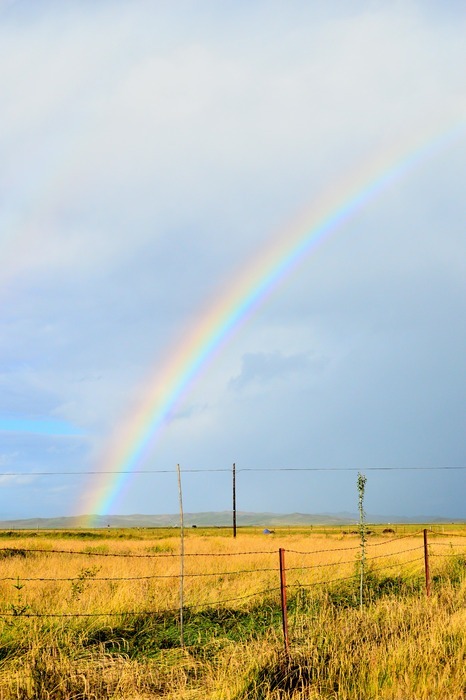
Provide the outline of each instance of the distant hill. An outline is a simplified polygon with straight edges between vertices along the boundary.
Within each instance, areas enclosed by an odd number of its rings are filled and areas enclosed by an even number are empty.
[[[131,515],[85,516],[67,516],[52,518],[32,518],[0,521],[0,529],[65,529],[88,528],[92,522],[92,527],[101,528],[111,527],[116,528],[147,527],[179,527],[179,514],[162,514],[158,515],[142,514]],[[311,514],[301,513],[281,514],[266,512],[262,513],[244,512],[237,512],[237,526],[277,527],[281,526],[338,525],[345,525],[358,522],[358,515],[352,512]],[[231,511],[214,512],[184,513],[184,522],[186,526],[213,527],[232,526],[232,515]],[[452,519],[428,516],[414,518],[394,516],[367,515],[367,523],[441,523],[452,522]]]

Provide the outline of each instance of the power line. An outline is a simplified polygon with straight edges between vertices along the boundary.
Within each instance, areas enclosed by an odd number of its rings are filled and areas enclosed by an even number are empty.
[[[177,473],[172,470],[113,470],[107,471],[90,470],[88,471],[68,471],[64,472],[60,471],[46,472],[0,472],[0,477],[5,476],[45,476],[68,475],[90,475],[123,474],[159,474],[168,473],[170,474]],[[232,472],[228,469],[208,469],[204,470],[188,470],[182,473],[199,472]]]
[[[440,465],[438,466],[418,466],[398,467],[394,466],[382,467],[291,467],[238,468],[237,467],[236,472],[357,472],[362,471],[366,472],[373,471],[432,471],[455,470],[466,470],[466,465]],[[0,477],[18,476],[23,477],[48,476],[109,475],[124,474],[172,474],[176,473],[174,469],[164,469],[162,470],[110,470],[100,471],[96,470],[27,472],[0,472]],[[209,468],[205,469],[193,469],[181,470],[183,474],[200,473],[227,473],[231,474],[231,468]]]
[[[330,467],[300,468],[285,468],[243,468],[236,471],[255,472],[266,471],[270,472],[274,471],[279,472],[301,471],[306,472],[325,472],[336,471],[340,472],[381,471],[407,471],[418,470],[422,471],[435,470],[462,470],[466,469],[466,466],[434,466],[430,467],[424,466],[400,467],[368,467],[364,468],[360,467]]]

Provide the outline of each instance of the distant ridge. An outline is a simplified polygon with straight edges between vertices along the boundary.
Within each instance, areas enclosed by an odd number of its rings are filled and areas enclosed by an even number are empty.
[[[168,527],[177,527],[179,523],[179,514],[134,514],[128,515],[65,516],[53,518],[31,518],[0,521],[0,529],[58,529],[95,528]],[[247,512],[237,512],[237,522],[238,526],[273,526],[345,525],[358,522],[358,515],[350,512],[311,514],[301,513],[281,514],[266,512],[261,513]],[[232,526],[232,511],[215,512],[184,513],[185,526],[214,527]],[[410,517],[371,515],[367,514],[367,523],[432,523],[465,522],[465,519],[426,516]]]

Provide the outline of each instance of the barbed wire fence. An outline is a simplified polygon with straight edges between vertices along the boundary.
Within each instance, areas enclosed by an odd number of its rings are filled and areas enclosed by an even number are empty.
[[[143,606],[131,610],[63,612],[35,610],[25,604],[19,611],[12,600],[8,605],[4,591],[0,619],[41,618],[69,619],[78,618],[112,618],[138,616],[149,616],[157,618],[205,609],[219,609],[254,598],[280,595],[282,623],[284,637],[285,653],[289,653],[287,594],[317,588],[328,589],[331,585],[355,581],[358,575],[336,576],[330,575],[334,567],[343,567],[356,563],[359,545],[309,550],[286,548],[227,552],[180,552],[134,553],[83,551],[68,549],[4,547],[0,549],[0,575],[1,564],[12,557],[43,556],[57,556],[88,558],[115,558],[128,561],[142,559],[156,561],[190,558],[232,560],[242,557],[255,560],[266,557],[275,558],[275,565],[234,568],[222,567],[221,571],[182,572],[184,579],[214,579],[221,580],[226,577],[272,574],[276,576],[277,584],[258,587],[255,591],[241,595],[183,603],[182,606],[147,609]],[[390,569],[407,570],[408,566],[424,563],[425,589],[427,597],[431,594],[431,575],[429,561],[431,557],[441,561],[461,555],[466,568],[466,534],[433,532],[423,529],[412,533],[368,543],[368,553],[367,562],[372,576],[381,575]],[[86,580],[86,584],[95,585],[102,583],[139,582],[171,580],[180,581],[181,573],[165,574],[158,573],[144,576],[94,576]],[[83,580],[81,576],[17,576],[0,576],[0,584],[17,581],[23,586],[27,583],[40,584],[77,583]],[[349,556],[332,562],[312,562],[322,556],[344,553]],[[317,580],[303,580],[303,576],[320,572],[324,574]],[[388,545],[390,551],[377,554],[377,548]],[[286,577],[297,573],[300,577],[287,583]],[[294,559],[292,565],[285,566],[285,555]],[[422,566],[418,566],[418,575],[422,574]],[[413,557],[404,558],[412,552]]]
[[[81,575],[68,577],[64,576],[1,576],[1,562],[13,557],[49,555],[101,558],[116,558],[120,560],[178,560],[180,565],[179,573],[157,573],[141,576],[92,576],[86,579],[86,586],[102,583],[179,581],[180,606],[149,609],[137,606],[134,610],[61,612],[50,610],[33,609],[28,605],[19,606],[3,597],[3,605],[0,604],[0,619],[23,618],[56,618],[60,619],[87,618],[112,618],[134,616],[153,616],[179,615],[180,624],[180,645],[184,646],[183,633],[183,613],[194,610],[218,608],[259,597],[276,596],[279,592],[285,650],[289,654],[287,593],[354,581],[357,573],[347,576],[331,576],[333,568],[356,564],[360,546],[328,548],[305,551],[288,548],[234,552],[186,552],[184,546],[184,532],[181,490],[181,471],[177,465],[180,502],[180,552],[134,553],[87,551],[64,549],[6,547],[0,549],[0,584],[17,581],[12,587],[19,589],[26,583],[41,584],[56,584],[64,582],[77,585],[83,580]],[[424,564],[425,590],[428,597],[431,593],[430,557],[443,561],[466,553],[466,534],[437,532],[425,529],[376,542],[367,542],[367,565],[372,576],[381,574],[388,569]],[[221,579],[225,577],[243,577],[260,575],[276,575],[277,584],[264,586],[246,594],[196,602],[185,602],[184,581],[191,579]],[[217,572],[190,572],[185,570],[185,558],[232,558],[245,556],[249,558],[264,557],[275,557],[275,564],[268,566],[255,565],[251,568],[228,569]],[[233,501],[232,524],[233,537],[236,537],[236,473],[241,472],[308,472],[337,471],[360,472],[357,467],[301,468],[271,467],[267,468],[237,468],[233,463],[233,469],[194,469],[182,470],[185,474],[196,473],[227,472],[233,475]],[[443,465],[435,467],[369,467],[364,471],[431,471],[464,470],[466,467],[458,465]],[[309,558],[342,552],[355,554],[353,558],[331,562],[309,562]],[[410,546],[381,554],[372,554],[373,548],[404,542],[411,539]],[[75,472],[36,472],[29,476],[90,475],[103,472],[79,471]],[[133,470],[133,474],[169,474],[174,470]],[[307,580],[302,577],[320,572],[324,575],[318,580]],[[24,476],[24,473],[4,472],[0,476]],[[439,542],[427,534],[448,538],[448,541]],[[412,557],[402,562],[394,559],[412,553]],[[287,566],[284,559],[289,555],[293,565]],[[418,541],[415,546],[411,546],[413,539]]]

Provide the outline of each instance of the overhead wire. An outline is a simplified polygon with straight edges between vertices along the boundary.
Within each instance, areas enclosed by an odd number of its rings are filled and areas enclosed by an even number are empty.
[[[455,470],[466,470],[466,465],[446,465],[424,466],[406,466],[352,467],[244,467],[236,468],[236,473],[243,472],[327,472],[392,471],[432,471]],[[176,474],[175,469],[135,469],[133,470],[86,470],[64,471],[46,471],[24,472],[14,471],[0,472],[0,477],[15,476],[29,477],[40,476],[63,476],[121,474]],[[197,469],[180,469],[183,474],[187,475],[191,473],[232,473],[232,468],[209,468]]]

